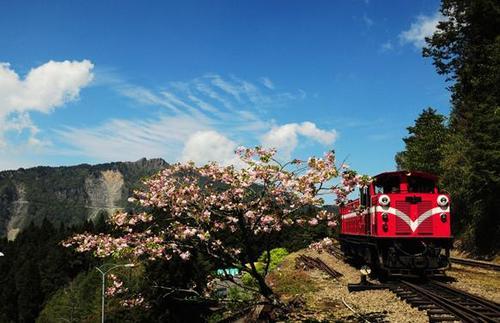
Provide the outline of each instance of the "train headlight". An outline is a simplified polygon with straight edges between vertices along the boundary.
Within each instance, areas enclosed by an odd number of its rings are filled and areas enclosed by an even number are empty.
[[[385,195],[381,195],[378,200],[379,204],[383,206],[386,206],[390,204],[390,198],[389,196],[384,194]]]
[[[386,223],[384,223],[382,227],[384,232],[387,232],[388,230],[388,224]]]
[[[448,197],[444,195],[439,195],[437,199],[437,201],[438,205],[443,207],[448,205],[449,201]]]
[[[389,221],[388,220],[388,214],[384,212],[383,214],[382,212],[382,220],[385,222]]]
[[[441,213],[440,216],[441,221],[444,223],[447,221],[447,214],[445,213]]]
[[[365,275],[369,275],[371,272],[371,268],[365,265],[366,266],[362,266],[360,270],[361,274],[367,276]]]

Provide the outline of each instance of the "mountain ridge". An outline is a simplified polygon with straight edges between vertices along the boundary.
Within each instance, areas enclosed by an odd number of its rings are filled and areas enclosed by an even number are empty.
[[[133,162],[113,162],[93,165],[87,164],[81,164],[73,166],[41,166],[11,170],[0,171],[0,237],[6,236],[11,240],[15,239],[18,233],[32,222],[39,225],[44,218],[56,225],[75,225],[94,218],[103,213],[108,214],[127,207],[127,199],[134,188],[140,187],[141,178],[150,176],[169,165],[166,161],[160,158],[149,159],[143,158]]]

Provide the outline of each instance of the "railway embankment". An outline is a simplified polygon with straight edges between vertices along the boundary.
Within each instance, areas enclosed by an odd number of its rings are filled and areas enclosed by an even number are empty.
[[[348,284],[359,282],[360,278],[360,271],[328,253],[318,253],[312,250],[303,250],[296,253],[290,254],[276,270],[270,275],[269,280],[275,289],[284,300],[295,305],[289,318],[291,322],[300,322],[308,320],[316,322],[428,322],[426,313],[414,308],[398,299],[396,295],[388,290],[374,290],[350,293],[347,288]],[[302,254],[314,258],[318,257],[329,267],[342,274],[342,276],[335,278],[320,269],[304,268],[298,259]]]
[[[348,283],[357,283],[360,279],[360,271],[344,261],[340,258],[327,253],[318,253],[312,250],[307,249],[289,255],[283,262],[269,277],[270,282],[283,299],[293,305],[289,320],[293,322],[298,322],[307,320],[321,322],[428,322],[430,318],[425,311],[410,305],[389,289],[348,292]],[[450,286],[500,304],[500,272],[484,268],[478,268],[457,264],[453,264],[451,269],[447,273],[448,278],[446,283]],[[321,259],[327,266],[341,274],[335,278],[324,271],[311,265],[305,267],[301,255]],[[378,284],[377,280],[372,283]]]
[[[454,263],[449,271],[447,271],[447,276],[451,278],[450,284],[451,286],[481,297],[491,300],[497,303],[500,303],[500,271],[497,271],[479,267],[475,267],[468,265],[463,265]]]

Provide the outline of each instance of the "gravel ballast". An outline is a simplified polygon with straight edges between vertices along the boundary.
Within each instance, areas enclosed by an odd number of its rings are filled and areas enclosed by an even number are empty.
[[[288,300],[299,297],[304,301],[304,306],[289,317],[292,322],[300,322],[308,319],[312,320],[330,322],[428,322],[427,314],[414,308],[399,299],[391,292],[387,290],[374,290],[350,293],[347,288],[348,283],[357,283],[360,279],[360,271],[327,253],[320,254],[312,250],[306,250],[301,252],[292,254],[285,260],[280,269],[276,271],[274,275],[285,275],[291,271],[303,271],[295,268],[295,259],[301,254],[321,258],[327,265],[343,274],[339,279],[335,280],[320,270],[314,269],[304,271],[315,283],[318,288],[314,291],[309,291],[299,295],[282,295],[283,299]]]
[[[271,275],[269,280],[272,286],[280,295],[283,300],[301,304],[293,309],[287,322],[299,322],[308,320],[312,322],[429,322],[426,312],[417,310],[398,298],[395,294],[388,290],[373,290],[350,293],[347,288],[348,283],[358,283],[360,279],[360,272],[356,268],[328,253],[319,253],[313,250],[306,249],[289,255],[279,267]],[[453,264],[452,268],[447,271],[448,280],[451,286],[493,301],[500,304],[500,272],[485,269]],[[302,265],[296,266],[296,260],[301,254],[313,257],[318,257],[333,269],[344,275],[336,279],[317,269],[304,269]],[[371,283],[378,284],[377,280]],[[290,285],[294,288],[286,288]]]

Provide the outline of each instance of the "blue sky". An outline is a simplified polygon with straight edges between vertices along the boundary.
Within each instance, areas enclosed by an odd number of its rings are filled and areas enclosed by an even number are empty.
[[[339,159],[345,159],[355,169],[370,175],[394,168],[394,154],[403,148],[402,138],[422,109],[430,106],[447,115],[449,108],[449,96],[444,79],[436,74],[430,60],[421,57],[423,37],[432,33],[438,20],[439,1],[350,1],[99,1],[4,1],[0,13],[0,154],[0,170],[39,165],[66,165],[157,157],[164,157],[167,161],[194,160],[199,163],[214,159],[224,163],[234,163],[233,149],[239,145],[250,146],[259,144],[278,147],[282,158],[320,155],[326,150],[335,149]]]

